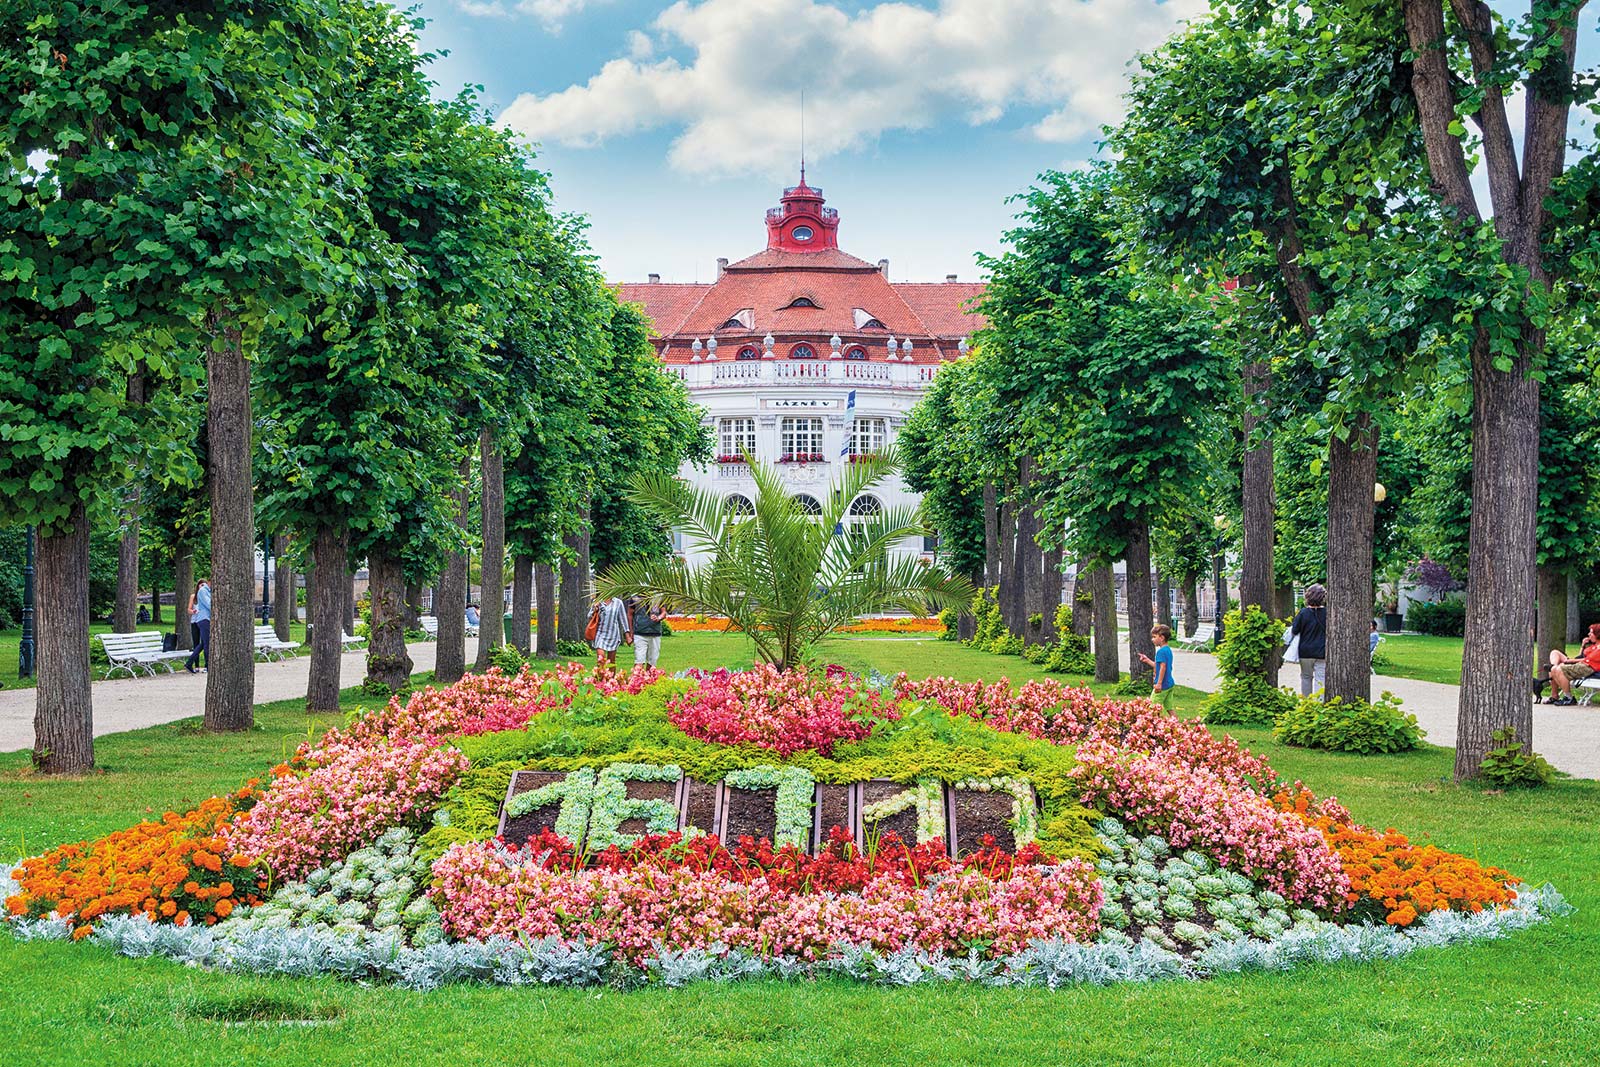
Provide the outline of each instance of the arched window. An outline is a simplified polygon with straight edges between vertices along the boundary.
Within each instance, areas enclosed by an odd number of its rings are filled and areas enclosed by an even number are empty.
[[[822,510],[820,502],[814,497],[808,494],[802,493],[792,497],[797,508],[810,517],[820,517]]]
[[[742,329],[747,328],[745,323],[740,319],[736,317],[728,320],[718,327],[717,330]]]
[[[849,519],[854,523],[860,523],[876,518],[881,515],[883,509],[880,501],[876,497],[869,494],[864,494],[852,502],[848,510]]]
[[[818,306],[814,300],[809,297],[802,296],[794,299],[790,304],[786,305],[787,308],[817,308]]]
[[[727,513],[735,517],[743,518],[753,516],[755,512],[753,504],[748,497],[738,493],[734,493],[725,498],[725,509]]]
[[[887,330],[887,327],[878,318],[869,318],[858,327],[864,330]]]
[[[738,360],[758,360],[760,357],[760,351],[754,346],[746,346],[740,347],[735,358]]]
[[[815,349],[808,344],[795,344],[789,351],[789,359],[813,359],[817,358]]]
[[[845,354],[845,358],[849,360],[866,360],[868,357],[866,349],[860,345],[850,347]]]

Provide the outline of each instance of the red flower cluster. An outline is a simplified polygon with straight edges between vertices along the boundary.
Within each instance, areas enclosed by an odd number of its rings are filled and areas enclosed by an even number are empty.
[[[768,663],[746,671],[691,672],[701,682],[698,689],[673,698],[667,706],[671,722],[698,740],[727,745],[751,744],[777,751],[783,757],[808,748],[826,757],[837,742],[862,740],[869,736],[876,721],[900,717],[895,704],[873,691],[857,692],[847,672],[830,668],[821,676],[801,671],[781,672]]]
[[[983,848],[954,861],[947,856],[940,839],[909,846],[892,832],[883,833],[872,852],[862,851],[845,828],[834,826],[824,847],[815,857],[789,844],[774,850],[769,840],[743,836],[731,850],[714,835],[685,836],[676,832],[642,837],[627,847],[612,846],[587,858],[587,865],[604,870],[626,872],[644,869],[671,871],[684,868],[702,873],[715,871],[730,880],[747,884],[760,881],[785,892],[860,892],[868,882],[887,875],[910,887],[923,886],[931,876],[948,872],[976,872],[993,879],[1006,879],[1019,868],[1044,865],[1052,861],[1032,843],[1011,854],[997,847],[992,836],[985,836]],[[538,856],[536,864],[550,870],[577,871],[586,865],[566,839],[546,829],[522,846],[522,855]]]

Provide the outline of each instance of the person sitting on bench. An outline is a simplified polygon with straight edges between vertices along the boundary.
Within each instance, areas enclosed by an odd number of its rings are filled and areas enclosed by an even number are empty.
[[[1583,640],[1577,657],[1570,657],[1560,650],[1553,650],[1550,655],[1550,679],[1557,695],[1551,703],[1555,705],[1570,706],[1576,702],[1572,689],[1573,683],[1591,677],[1600,671],[1600,623],[1592,624]]]

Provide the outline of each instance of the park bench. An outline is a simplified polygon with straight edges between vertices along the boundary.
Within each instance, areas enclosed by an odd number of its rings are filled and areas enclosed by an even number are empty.
[[[1191,651],[1198,651],[1208,649],[1214,643],[1215,629],[1214,624],[1200,624],[1193,635],[1187,637],[1175,636],[1172,642],[1175,648]]]
[[[438,640],[438,618],[434,616],[421,616],[419,620],[422,629],[426,635],[427,640]],[[479,633],[479,627],[469,623],[465,624],[465,637],[477,637]]]
[[[366,638],[346,633],[341,634],[341,642],[342,650],[346,652],[354,651],[358,651],[366,645]]]
[[[187,659],[190,653],[186,650],[164,650],[162,633],[153,630],[129,633],[109,633],[97,635],[106,653],[109,664],[102,677],[109,678],[117,671],[126,671],[131,678],[141,672],[154,677],[156,667],[163,666],[170,672],[175,669],[175,662]]]
[[[256,656],[264,660],[282,659],[294,655],[302,646],[297,642],[285,642],[278,639],[274,627],[270,625],[259,625],[254,628],[254,651]]]
[[[1582,679],[1574,686],[1577,702],[1582,705],[1590,705],[1596,695],[1600,693],[1600,675]]]

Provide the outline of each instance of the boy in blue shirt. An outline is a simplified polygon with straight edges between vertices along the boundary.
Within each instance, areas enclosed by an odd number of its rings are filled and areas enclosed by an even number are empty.
[[[1151,629],[1151,637],[1156,649],[1154,658],[1140,654],[1139,658],[1146,665],[1154,669],[1153,688],[1153,696],[1167,712],[1171,711],[1172,690],[1176,686],[1173,677],[1174,655],[1169,643],[1172,632],[1170,627],[1164,624],[1159,624]]]

